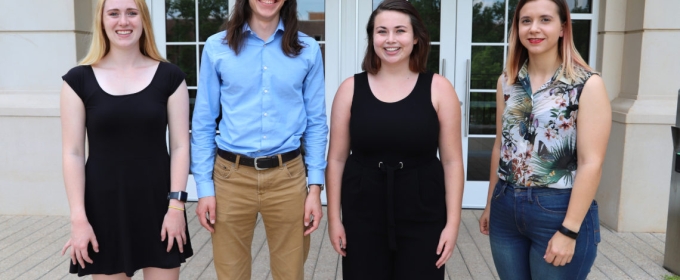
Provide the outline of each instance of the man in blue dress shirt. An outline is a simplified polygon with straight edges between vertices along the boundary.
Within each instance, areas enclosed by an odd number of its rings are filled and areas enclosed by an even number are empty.
[[[309,234],[317,228],[322,215],[320,193],[323,188],[328,127],[326,122],[323,61],[320,48],[315,39],[297,31],[297,0],[238,0],[227,24],[227,30],[209,37],[204,46],[192,125],[191,169],[196,181],[199,200],[196,212],[202,225],[212,233],[214,263],[219,279],[251,279],[251,245],[258,212],[262,215],[270,251],[270,263],[273,279],[304,279],[304,265],[309,249]],[[304,148],[304,162],[300,150],[301,143]],[[216,123],[221,112],[223,117]]]

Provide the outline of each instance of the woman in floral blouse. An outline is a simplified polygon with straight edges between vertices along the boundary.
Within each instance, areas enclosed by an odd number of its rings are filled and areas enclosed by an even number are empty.
[[[603,81],[577,52],[574,46],[569,8],[565,0],[520,0],[515,11],[510,37],[509,54],[505,71],[499,78],[497,88],[497,135],[492,155],[491,177],[487,206],[480,220],[480,232],[489,235],[495,265],[501,279],[585,279],[595,259],[600,238],[597,204],[594,198],[600,179],[611,123],[611,108]]]

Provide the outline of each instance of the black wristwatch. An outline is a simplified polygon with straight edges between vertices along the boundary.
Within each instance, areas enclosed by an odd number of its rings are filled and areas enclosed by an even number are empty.
[[[167,198],[168,200],[173,199],[174,199],[178,200],[182,202],[186,202],[188,197],[188,193],[183,191],[180,191],[176,192],[169,192]]]
[[[569,229],[563,226],[562,225],[559,229],[559,232],[566,236],[575,240],[578,238],[579,233],[572,231]]]

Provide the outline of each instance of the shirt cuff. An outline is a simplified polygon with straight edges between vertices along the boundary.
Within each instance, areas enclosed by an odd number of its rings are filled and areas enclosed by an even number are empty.
[[[197,195],[199,199],[204,197],[215,196],[215,193],[214,184],[211,180],[210,182],[198,183],[197,181],[197,187],[196,185],[197,191]]]
[[[308,170],[308,185],[316,184],[320,184],[321,185],[325,184],[324,170],[320,170]]]

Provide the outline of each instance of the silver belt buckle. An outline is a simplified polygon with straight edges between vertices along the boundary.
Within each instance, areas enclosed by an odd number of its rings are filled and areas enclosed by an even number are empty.
[[[262,168],[258,167],[257,163],[258,159],[267,158],[267,156],[262,156],[258,157],[255,157],[254,160],[254,168],[259,171],[265,170],[269,168]]]

